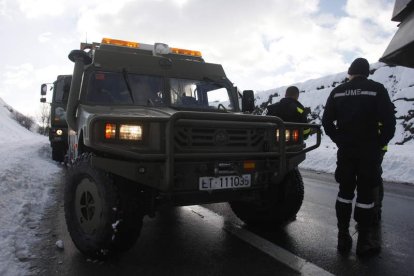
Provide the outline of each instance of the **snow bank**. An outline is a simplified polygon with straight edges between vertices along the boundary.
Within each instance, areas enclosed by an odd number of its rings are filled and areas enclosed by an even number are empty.
[[[12,119],[12,112],[11,114],[12,107],[8,106],[0,97],[0,144],[9,142],[18,141],[22,139],[29,139],[34,137],[39,138],[30,131],[25,128],[20,126],[16,121]]]
[[[0,198],[0,220],[1,224],[0,233],[0,275],[27,275],[28,267],[27,261],[35,257],[30,255],[29,247],[35,239],[35,230],[38,226],[44,209],[49,201],[49,193],[55,182],[58,181],[61,170],[51,159],[49,155],[49,143],[47,137],[30,132],[11,118],[10,108],[0,99]]]
[[[414,185],[414,145],[389,145],[388,150],[384,157],[383,164],[383,179],[387,181],[405,183]],[[315,150],[307,153],[306,160],[300,164],[300,168],[312,170],[329,173],[334,173],[336,168],[337,157],[336,159],[337,146],[326,136],[322,138],[321,146]],[[315,144],[316,139],[313,135],[306,141],[308,145]]]

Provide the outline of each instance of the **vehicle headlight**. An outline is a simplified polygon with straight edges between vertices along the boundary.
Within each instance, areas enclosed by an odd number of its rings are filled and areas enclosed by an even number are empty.
[[[285,141],[288,142],[290,138],[290,131],[291,130],[287,129],[285,131]],[[276,129],[276,141],[280,142],[279,141],[279,137],[280,135],[279,133],[279,129]]]
[[[119,130],[119,139],[124,140],[136,140],[141,141],[142,139],[142,133],[143,135],[142,126],[140,125],[133,125],[121,124]]]
[[[292,141],[296,143],[299,142],[299,131],[298,129],[294,129],[293,131],[292,129]]]
[[[285,141],[288,142],[292,142],[297,143],[299,140],[299,130],[297,129],[289,130],[291,129],[286,129],[285,132]],[[276,141],[279,142],[279,138],[280,134],[279,133],[279,129],[276,129]]]
[[[60,136],[64,133],[63,132],[61,129],[57,129],[59,130],[56,130],[56,134],[59,136]]]
[[[290,139],[290,131],[291,130],[287,129],[285,131],[285,140],[287,143]]]
[[[115,139],[116,135],[116,124],[106,123],[105,126],[105,138],[108,139]]]

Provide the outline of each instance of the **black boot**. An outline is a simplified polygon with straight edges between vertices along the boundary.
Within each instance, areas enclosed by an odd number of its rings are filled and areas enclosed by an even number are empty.
[[[349,229],[349,224],[352,211],[352,203],[345,203],[337,201],[336,204],[336,213],[338,221],[338,241],[337,248],[339,252],[343,254],[347,253],[351,250],[352,246],[352,237],[350,236]]]
[[[344,229],[339,229],[338,234],[338,241],[337,248],[340,253],[345,254],[343,253],[347,253],[351,250],[352,246],[352,238],[349,232],[348,228]]]
[[[358,231],[359,231],[356,250],[356,254],[361,257],[366,256],[371,256],[376,254],[380,252],[381,247],[379,241],[375,239],[374,234],[375,228],[367,227],[361,227],[359,224]]]

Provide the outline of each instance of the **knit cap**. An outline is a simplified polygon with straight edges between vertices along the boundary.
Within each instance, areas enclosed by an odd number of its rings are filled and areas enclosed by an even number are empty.
[[[348,74],[351,75],[363,75],[367,77],[369,76],[369,64],[367,60],[363,58],[356,58],[351,64],[348,70]]]

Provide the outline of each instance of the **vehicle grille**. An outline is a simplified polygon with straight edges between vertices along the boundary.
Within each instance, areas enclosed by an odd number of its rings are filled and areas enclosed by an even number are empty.
[[[237,128],[233,129],[198,127],[177,127],[175,130],[175,135],[174,137],[176,150],[184,151],[197,149],[204,150],[219,151],[224,149],[229,150],[233,149],[234,150],[241,148],[246,151],[253,150],[257,150],[263,148],[265,130],[260,128],[256,129],[245,129]]]

